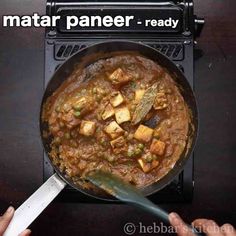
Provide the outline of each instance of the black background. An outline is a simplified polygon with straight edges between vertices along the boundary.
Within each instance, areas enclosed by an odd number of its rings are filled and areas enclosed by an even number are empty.
[[[200,133],[196,148],[195,177],[195,190],[193,204],[180,204],[162,205],[168,210],[174,210],[180,213],[188,223],[195,218],[200,217],[214,218],[219,224],[226,222],[236,224],[236,140],[235,136],[236,128],[236,26],[236,2],[232,0],[225,1],[201,0],[195,2],[195,10],[198,15],[205,17],[206,23],[202,36],[198,41],[196,56],[195,77],[195,85],[200,111]],[[10,203],[17,208],[34,191],[42,184],[43,151],[38,128],[38,120],[40,103],[43,91],[44,57],[44,29],[34,28],[27,29],[19,28],[0,29],[0,211],[3,212]],[[53,202],[31,226],[34,235],[123,235],[123,227],[125,223],[130,222],[137,224],[141,221],[146,225],[150,225],[157,219],[130,206],[122,205],[98,205],[62,203]],[[0,14],[31,14],[37,10],[40,15],[45,12],[45,1],[39,0],[32,1],[28,0],[16,1],[1,0],[0,7]]]

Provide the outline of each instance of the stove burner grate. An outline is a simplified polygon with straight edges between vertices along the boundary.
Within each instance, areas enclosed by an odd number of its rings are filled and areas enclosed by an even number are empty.
[[[183,59],[184,51],[183,53],[184,48],[182,43],[173,43],[167,42],[169,43],[157,43],[153,44],[153,43],[146,44],[154,48],[159,51],[163,54],[167,56],[172,60],[176,61],[181,60]],[[89,43],[85,42],[80,44],[74,43],[61,43],[55,44],[54,56],[56,60],[64,60],[78,52],[80,50],[90,45]]]

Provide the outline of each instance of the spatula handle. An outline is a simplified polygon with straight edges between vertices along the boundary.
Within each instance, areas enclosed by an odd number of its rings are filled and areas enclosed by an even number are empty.
[[[3,236],[17,236],[29,226],[40,214],[48,205],[61,191],[65,186],[67,184],[56,174],[54,174],[35,192],[15,211],[13,218]]]

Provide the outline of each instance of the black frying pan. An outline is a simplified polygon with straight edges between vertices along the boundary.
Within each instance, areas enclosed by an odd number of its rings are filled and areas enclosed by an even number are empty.
[[[43,133],[49,128],[41,120],[43,105],[47,99],[72,73],[75,67],[84,67],[102,58],[106,58],[123,51],[134,52],[139,54],[156,62],[169,71],[179,87],[182,94],[189,108],[192,115],[191,120],[192,125],[189,130],[189,137],[186,147],[177,163],[175,165],[173,169],[159,181],[141,189],[142,193],[146,196],[150,195],[160,190],[173,180],[182,170],[192,151],[196,140],[198,128],[198,115],[196,101],[192,90],[183,73],[177,68],[175,64],[162,54],[154,49],[139,43],[123,41],[109,41],[90,46],[80,51],[65,62],[59,68],[54,74],[48,84],[43,97],[41,105],[40,122],[40,126],[41,136],[45,151],[49,155],[51,138],[44,138]],[[29,198],[17,209],[4,235],[7,236],[17,235],[29,226],[33,221],[45,208],[60,192],[65,187],[66,183],[70,185],[74,188],[90,196],[109,201],[115,200],[114,198],[102,191],[97,191],[85,189],[78,185],[75,185],[70,178],[66,177],[65,173],[61,173],[57,166],[53,165],[49,157],[49,159],[56,173],[52,176]]]
[[[190,128],[188,142],[184,151],[173,169],[159,181],[141,189],[141,190],[145,196],[151,195],[164,187],[169,183],[181,172],[193,149],[196,140],[198,128],[198,116],[196,100],[192,90],[186,78],[176,65],[165,56],[156,50],[143,44],[129,41],[107,41],[109,42],[104,42],[90,46],[80,51],[71,57],[58,68],[47,85],[42,101],[41,108],[41,113],[42,111],[43,105],[52,94],[62,83],[65,80],[70,76],[76,66],[80,65],[84,67],[95,62],[97,60],[110,57],[115,54],[123,51],[134,52],[139,54],[156,62],[169,71],[172,75],[180,89],[181,92],[189,108],[192,115],[192,125]],[[57,166],[53,165],[49,157],[49,159],[57,174],[68,184],[79,191],[80,191],[93,197],[105,200],[116,200],[106,193],[97,191],[84,189],[80,186],[74,184],[70,178],[66,177],[64,173],[61,173]],[[40,127],[43,144],[46,152],[50,153],[50,138],[44,138],[43,133],[48,127],[40,120]]]

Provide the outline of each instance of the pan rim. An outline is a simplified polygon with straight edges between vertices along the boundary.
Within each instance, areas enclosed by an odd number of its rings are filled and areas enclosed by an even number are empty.
[[[109,198],[97,196],[82,188],[78,188],[73,182],[72,180],[67,179],[65,175],[63,175],[56,165],[54,165],[46,150],[44,140],[42,134],[42,119],[41,121],[43,106],[45,101],[45,97],[47,89],[50,83],[57,73],[59,73],[66,64],[66,63],[70,62],[72,58],[76,58],[79,55],[93,48],[99,47],[105,44],[105,45],[110,44],[114,44],[118,45],[123,43],[130,44],[140,47],[147,48],[154,53],[155,51],[155,57],[161,57],[165,60],[174,68],[176,73],[181,75],[191,92],[193,97],[194,105],[193,103],[194,109],[194,115],[193,119],[195,120],[195,131],[192,139],[192,143],[187,155],[184,159],[180,157],[171,170],[158,181],[144,187],[140,189],[145,196],[149,196],[159,191],[165,187],[171,182],[173,181],[174,177],[178,175],[183,169],[185,165],[193,151],[196,145],[197,138],[199,133],[199,118],[198,107],[196,98],[195,94],[186,77],[180,69],[170,59],[160,52],[153,48],[148,45],[144,44],[141,42],[125,40],[103,40],[103,41],[93,44],[80,50],[75,54],[71,56],[60,65],[51,77],[49,81],[45,85],[44,92],[41,100],[39,122],[41,138],[41,142],[43,143],[43,147],[46,154],[47,158],[55,171],[60,177],[64,181],[69,185],[81,192],[89,196],[100,200],[107,201],[111,202],[118,201],[117,199],[113,197]],[[147,194],[144,190],[151,187],[153,187],[152,191],[149,190]],[[151,60],[153,58],[145,57]],[[119,51],[121,50],[115,50],[112,52]],[[175,167],[178,165],[178,168]]]

